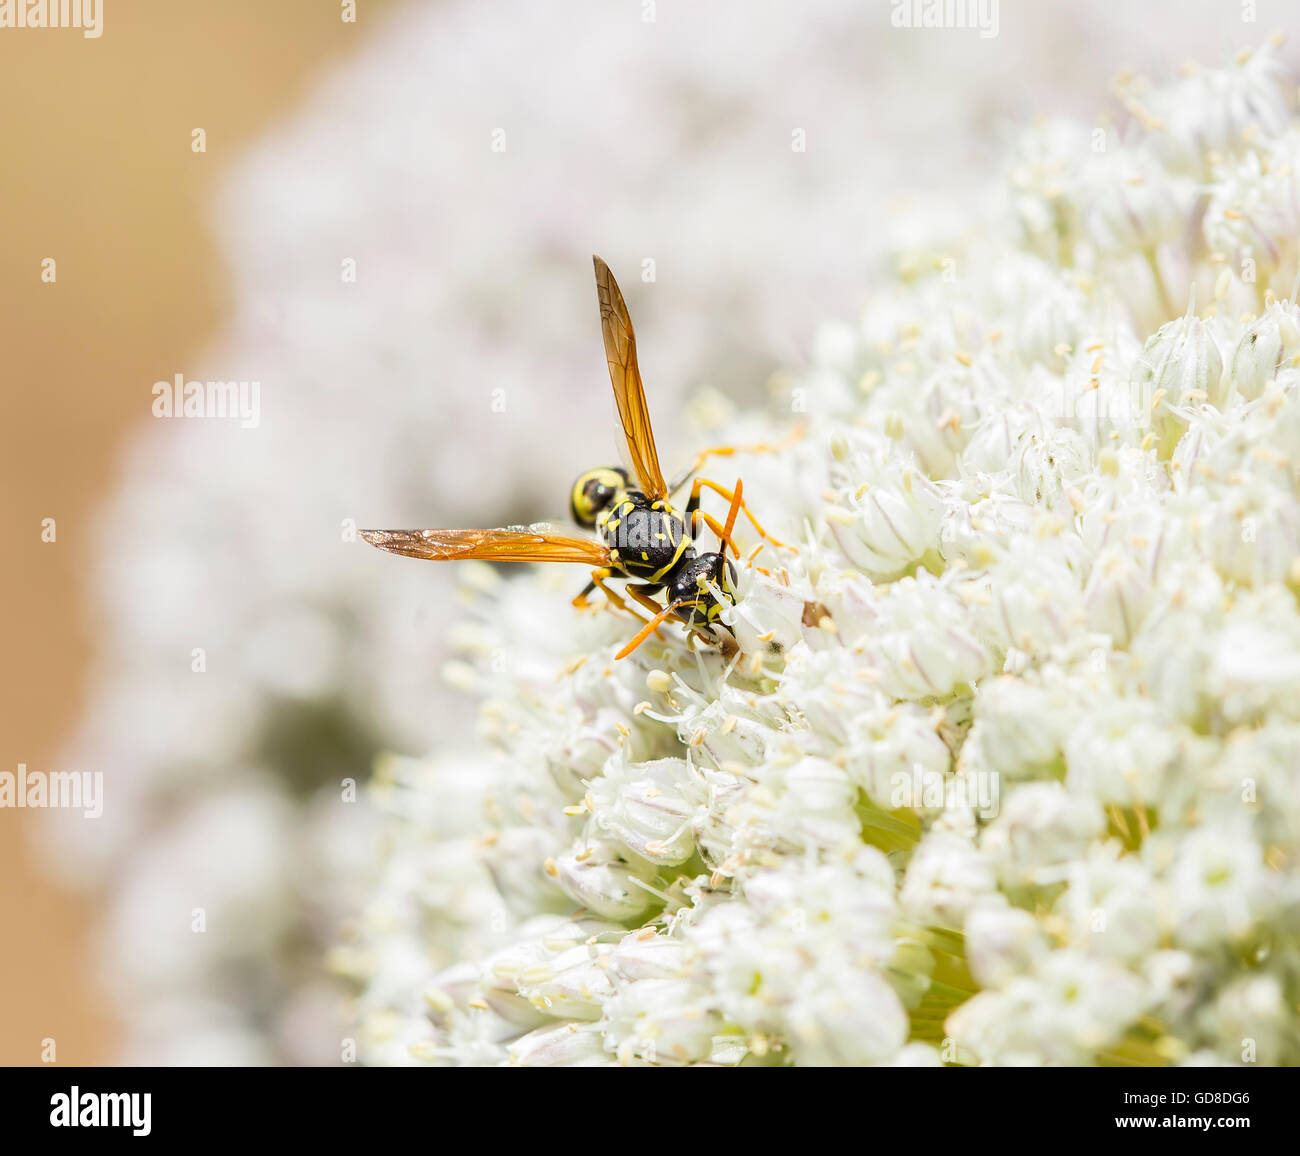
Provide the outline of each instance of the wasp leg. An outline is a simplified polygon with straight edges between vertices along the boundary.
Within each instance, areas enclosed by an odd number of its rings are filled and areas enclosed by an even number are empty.
[[[698,522],[701,521],[718,537],[720,541],[730,545],[736,557],[740,558],[740,553],[733,540],[730,536],[725,536],[725,528],[713,517],[702,510],[693,511],[690,532],[693,539],[698,537]],[[772,571],[761,566],[754,565],[753,559],[763,547],[761,542],[755,549],[751,550],[746,561],[746,566],[762,574],[770,576]]]
[[[712,457],[732,456],[739,454],[752,454],[778,452],[802,439],[806,432],[806,422],[799,422],[787,437],[773,444],[761,443],[743,446],[722,445],[708,448],[700,452],[691,467],[684,471],[670,486],[670,495],[680,489],[696,473],[703,467],[704,463]]]
[[[604,589],[602,580],[614,576],[615,570],[606,567],[592,571],[592,578],[579,594],[571,601],[574,608],[583,609],[589,607],[588,596],[600,586]]]
[[[724,527],[717,519],[700,509],[690,511],[690,532],[692,539],[697,539],[699,535],[699,523],[702,522],[718,537],[724,548],[729,546],[735,556],[739,557],[740,553],[738,548],[730,536],[724,536]]]
[[[616,592],[602,582],[597,584],[598,588],[604,593],[610,604],[614,609],[621,611],[640,621],[644,621],[643,617],[636,611]]]
[[[597,588],[602,592],[611,606],[626,613],[642,622],[647,620],[636,611],[623,599],[619,593],[608,585],[605,580],[611,577],[620,577],[624,576],[609,568],[602,568],[592,572],[592,579],[580,594],[573,599],[573,605],[580,609],[588,607],[587,596]],[[653,614],[660,610],[658,604],[636,595],[638,602],[647,603]],[[632,593],[630,586],[626,592]]]
[[[629,610],[628,606],[618,593],[606,584],[605,579],[616,576],[616,572],[609,567],[593,570],[591,580],[583,590],[573,599],[572,604],[575,608],[584,609],[589,606],[588,596],[596,589],[600,589],[610,604],[621,610]]]
[[[630,584],[625,588],[625,592],[648,610],[652,616],[657,616],[662,608],[649,596],[662,588],[660,586],[651,584]],[[656,627],[654,634],[662,640],[662,636]]]
[[[634,638],[627,643],[615,656],[616,660],[622,659],[637,649],[652,633],[656,633],[658,628],[668,617],[690,601],[689,598],[670,603],[661,609],[651,621],[647,622]]]
[[[690,497],[685,511],[688,517],[693,519],[694,514],[699,510],[702,489],[709,489],[731,503],[740,492],[741,487],[738,481],[736,491],[729,490],[715,482],[704,478],[696,478],[693,484]],[[760,536],[778,548],[794,549],[769,534],[758,521],[743,500],[739,504],[739,509],[744,512],[749,521]],[[707,521],[708,516],[704,515]]]
[[[691,511],[691,532],[693,539],[698,533],[698,522],[702,520],[719,539],[720,547],[723,553],[729,545],[735,556],[739,559],[740,553],[732,535],[738,512],[743,506],[743,481],[738,479],[732,496],[726,524],[722,525],[708,513],[698,508]],[[753,567],[753,559],[763,547],[761,543],[751,552],[746,565],[770,577],[770,571],[762,567]]]
[[[640,584],[629,584],[624,591],[654,615],[658,614],[662,607],[649,596],[662,588],[656,585]]]

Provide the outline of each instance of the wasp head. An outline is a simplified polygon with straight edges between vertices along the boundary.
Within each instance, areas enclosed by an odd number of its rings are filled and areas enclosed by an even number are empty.
[[[679,609],[678,616],[688,623],[726,629],[719,617],[726,606],[734,604],[736,575],[734,568],[722,552],[704,552],[684,561],[672,579],[669,590],[670,601],[687,603]],[[722,595],[721,603],[715,594],[715,590]]]

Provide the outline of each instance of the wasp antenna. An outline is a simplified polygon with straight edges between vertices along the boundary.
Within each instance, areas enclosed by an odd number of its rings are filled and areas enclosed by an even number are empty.
[[[743,481],[738,478],[735,487],[727,520],[724,526],[724,539],[729,541],[740,509],[742,505]]]

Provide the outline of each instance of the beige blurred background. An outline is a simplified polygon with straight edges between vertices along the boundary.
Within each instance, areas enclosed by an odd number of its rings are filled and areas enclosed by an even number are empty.
[[[141,0],[107,0],[103,37],[90,41],[74,30],[0,30],[0,206],[0,348],[3,352],[0,475],[0,524],[6,529],[5,566],[0,571],[6,661],[0,700],[0,768],[50,769],[81,707],[83,670],[95,644],[79,582],[89,563],[91,518],[113,478],[120,439],[148,413],[148,388],[216,332],[226,309],[223,271],[206,223],[209,200],[242,146],[288,112],[318,75],[362,44],[395,5],[389,0],[359,0],[357,24],[344,24],[333,0],[225,0],[220,4]],[[0,955],[0,1064],[38,1064],[32,1040],[55,1038],[58,1063],[106,1063],[113,1053],[115,1026],[103,1013],[89,947],[90,913],[43,878],[20,835],[25,812],[0,808],[0,923],[7,948]],[[207,154],[192,153],[189,134],[198,125],[207,131]],[[57,284],[41,284],[41,261],[50,256],[57,261]],[[41,543],[41,519],[57,519],[57,543]]]

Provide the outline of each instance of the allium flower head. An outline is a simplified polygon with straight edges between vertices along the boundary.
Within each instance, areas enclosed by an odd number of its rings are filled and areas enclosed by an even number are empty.
[[[363,939],[357,1010],[368,1059],[541,1064],[1300,1063],[1291,1013],[1300,994],[1300,826],[1295,775],[1300,749],[1300,316],[1281,288],[1297,278],[1288,151],[1299,130],[1285,79],[1267,47],[1221,71],[1199,72],[1167,88],[1126,88],[1123,141],[1096,162],[1082,125],[1042,125],[1021,141],[984,229],[952,250],[958,277],[908,259],[869,298],[860,324],[824,330],[811,368],[792,387],[805,434],[777,452],[725,459],[770,530],[794,548],[761,545],[726,616],[737,645],[720,650],[668,628],[621,662],[612,658],[636,624],[607,609],[570,613],[564,579],[549,571],[473,584],[476,613],[460,676],[475,689],[494,754],[403,765],[404,800]],[[781,442],[796,420],[777,405],[698,430],[700,439]],[[478,799],[449,825],[435,804],[440,791]],[[463,878],[477,909],[462,910],[445,880]]]

